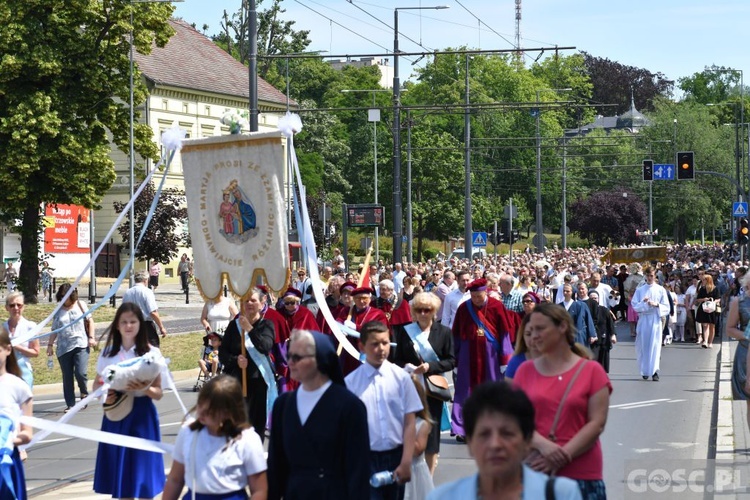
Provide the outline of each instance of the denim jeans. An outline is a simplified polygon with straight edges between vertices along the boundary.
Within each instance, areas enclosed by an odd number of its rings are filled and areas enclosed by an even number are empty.
[[[87,368],[89,356],[89,348],[78,347],[58,357],[58,361],[62,372],[63,390],[66,406],[71,407],[75,405],[76,397],[75,399],[74,377],[77,382],[81,393],[83,395],[88,394],[87,383]]]

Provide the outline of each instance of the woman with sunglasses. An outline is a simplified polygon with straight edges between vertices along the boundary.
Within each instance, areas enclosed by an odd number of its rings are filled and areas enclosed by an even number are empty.
[[[8,294],[6,298],[6,310],[9,315],[9,319],[5,322],[3,326],[9,333],[11,341],[17,337],[22,337],[36,327],[36,323],[28,320],[23,316],[23,312],[25,305],[25,298],[22,292],[15,291]],[[30,358],[38,357],[40,349],[40,343],[38,339],[34,339],[13,346],[17,361],[21,371],[21,377],[29,386],[33,388],[33,371]]]
[[[397,346],[395,350],[394,363],[402,367],[409,365],[415,367],[413,373],[419,376],[437,375],[452,371],[456,365],[452,332],[448,327],[436,322],[435,317],[440,305],[440,299],[434,294],[426,292],[416,293],[411,303],[411,317],[415,320],[408,324],[394,327],[394,335]],[[440,425],[444,408],[443,401],[431,396],[428,390],[427,402],[430,414],[435,423],[432,427],[425,450],[425,459],[432,475],[435,469],[440,446]]]

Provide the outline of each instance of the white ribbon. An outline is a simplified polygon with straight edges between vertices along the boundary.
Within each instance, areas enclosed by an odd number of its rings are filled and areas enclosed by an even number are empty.
[[[314,283],[321,283],[317,265],[317,255],[306,200],[304,189],[300,189],[300,210],[302,214],[302,231],[300,240],[304,246],[307,257],[307,268]],[[325,320],[337,340],[347,353],[356,359],[360,360],[360,353],[341,330],[341,324],[335,321],[327,304],[321,287],[313,285],[313,293]],[[301,121],[292,114],[286,117],[290,127],[280,127],[287,136],[290,157],[298,185],[303,186],[301,175],[293,143],[293,133],[302,129]]]
[[[98,430],[91,429],[62,423],[59,421],[51,421],[36,417],[28,416],[22,416],[20,422],[38,429],[42,429],[46,435],[53,433],[61,434],[82,439],[151,452],[172,454],[174,446],[162,442]]]

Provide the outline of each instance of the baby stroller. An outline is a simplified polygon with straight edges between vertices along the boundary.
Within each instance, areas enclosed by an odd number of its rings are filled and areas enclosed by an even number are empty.
[[[218,375],[222,372],[223,368],[218,358],[218,348],[222,339],[221,333],[217,332],[209,332],[203,338],[203,345],[201,349],[201,357],[199,361],[200,370],[195,384],[192,391],[198,392],[206,382],[211,379],[214,375]],[[214,363],[216,364],[215,373],[214,372]]]

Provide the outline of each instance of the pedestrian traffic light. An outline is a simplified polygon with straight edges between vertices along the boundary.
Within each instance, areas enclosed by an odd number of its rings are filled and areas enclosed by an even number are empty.
[[[643,180],[646,181],[652,181],[653,179],[653,164],[654,166],[653,160],[643,160]]]
[[[501,233],[497,232],[490,232],[489,235],[489,239],[492,244],[496,246],[501,242]]]
[[[678,180],[692,180],[695,178],[694,161],[694,153],[692,152],[677,152],[677,176]]]
[[[737,230],[736,240],[738,244],[745,244],[750,242],[750,224],[747,218],[740,218]]]

